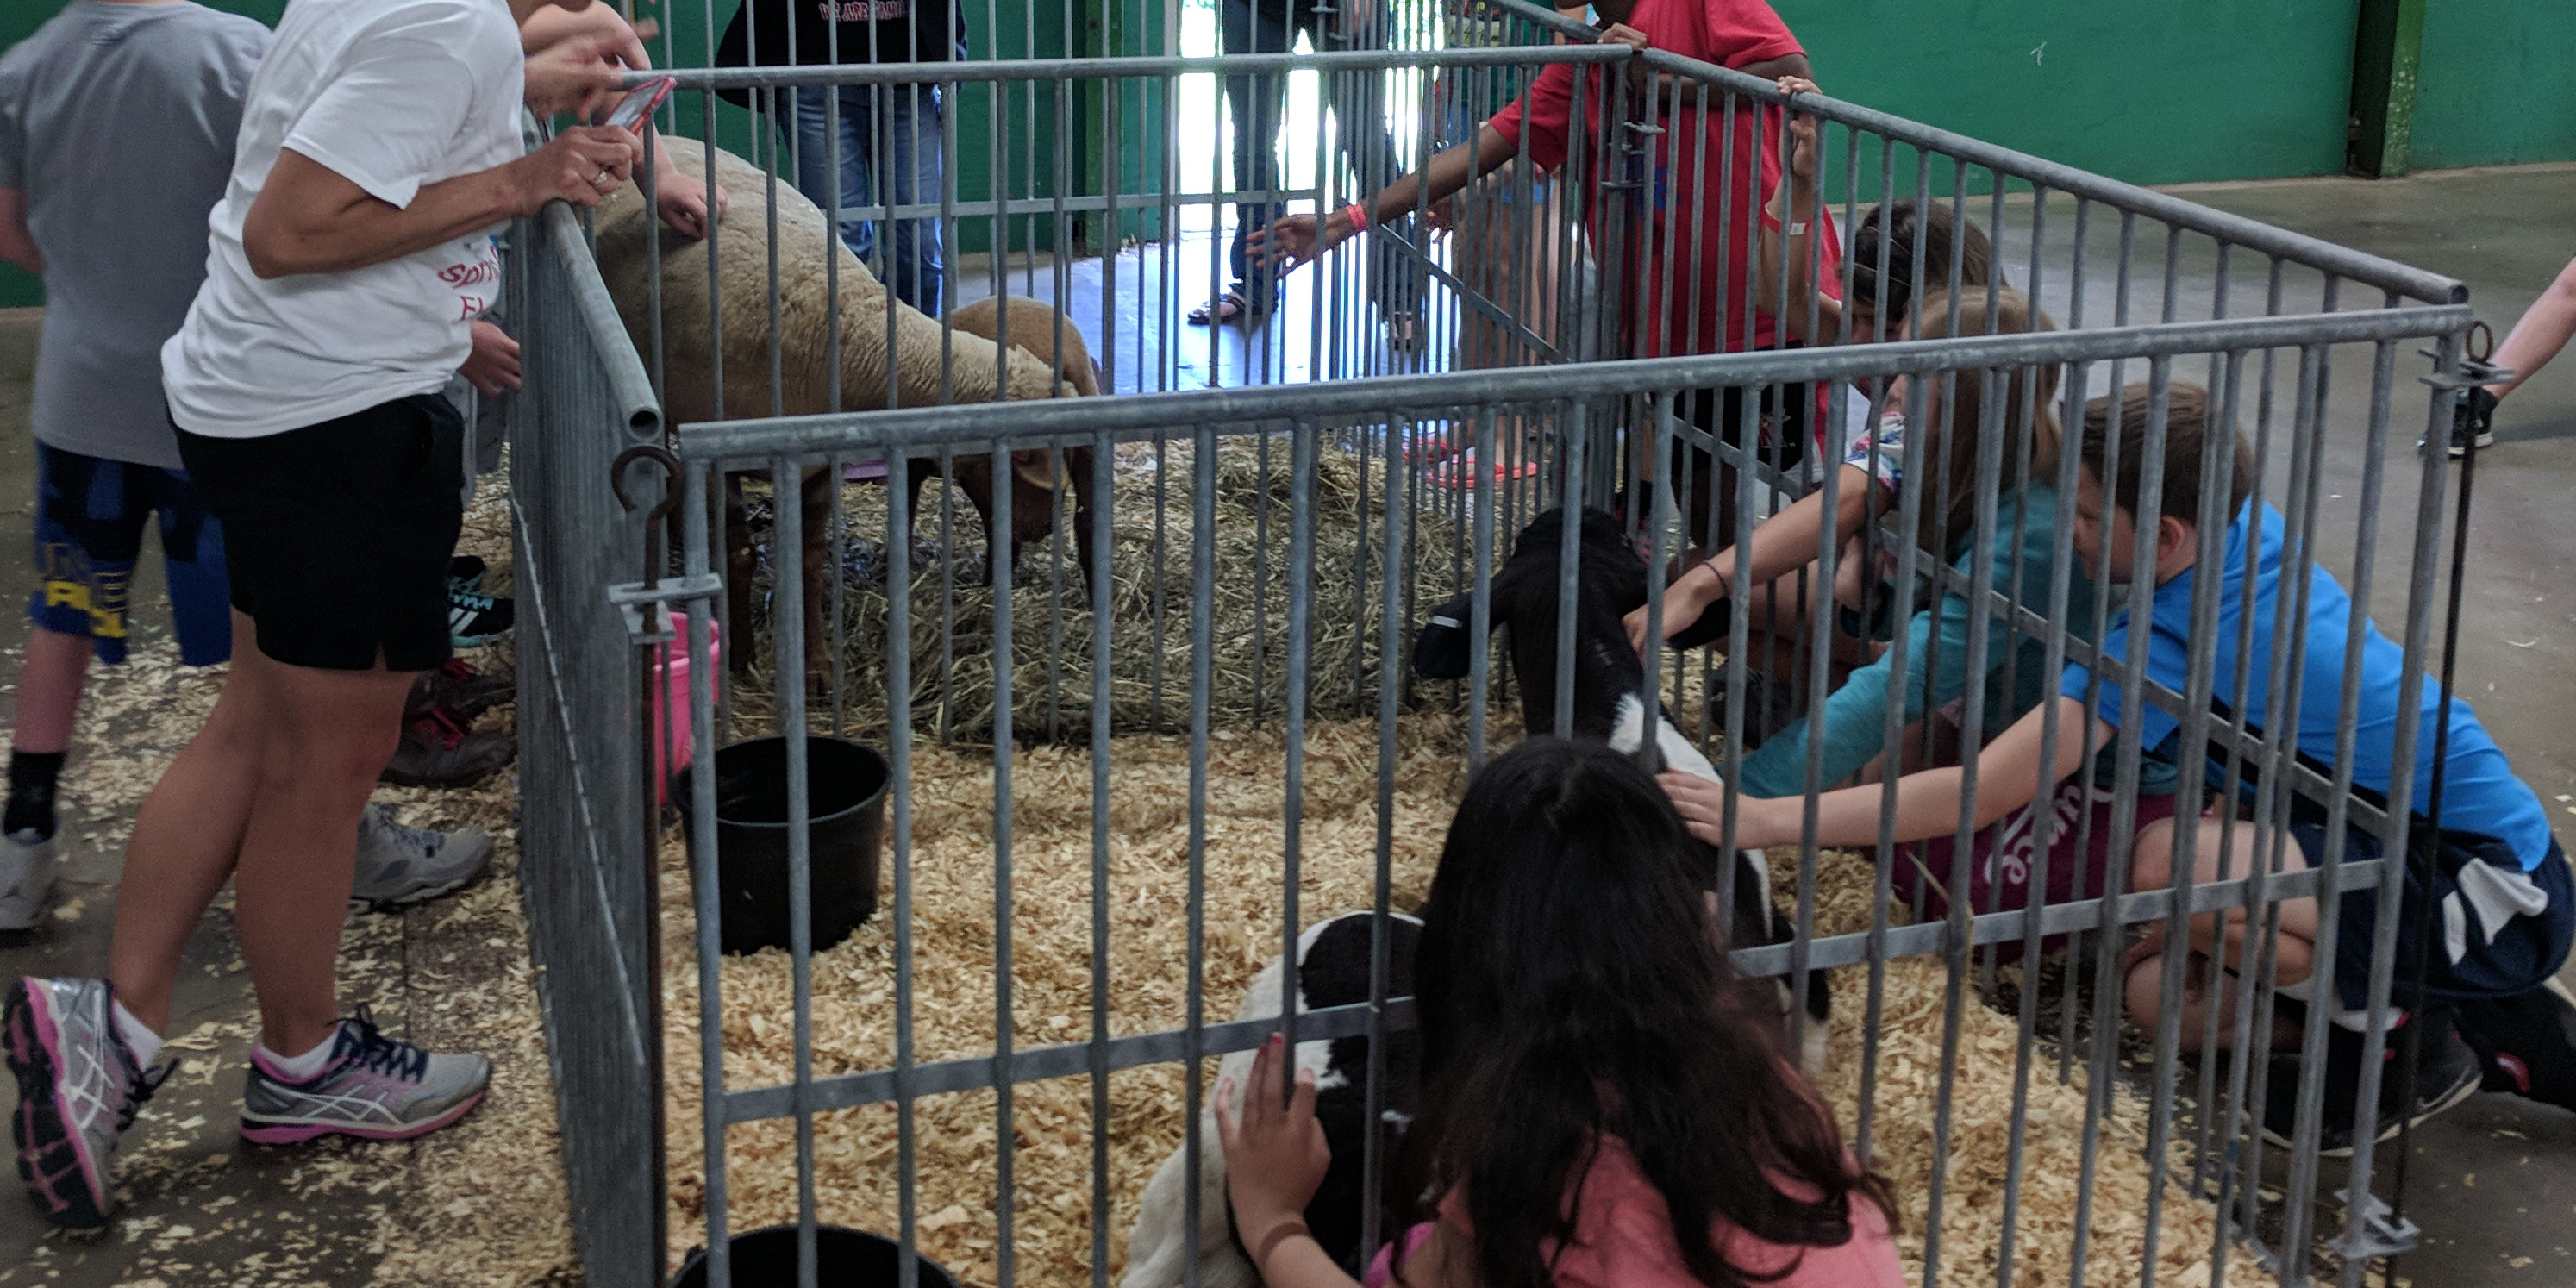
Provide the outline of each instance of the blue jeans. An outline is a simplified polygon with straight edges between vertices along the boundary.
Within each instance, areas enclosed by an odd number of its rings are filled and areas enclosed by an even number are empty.
[[[795,183],[798,190],[826,211],[877,204],[877,181],[883,180],[885,205],[937,204],[943,190],[941,104],[937,88],[926,85],[852,85],[838,87],[839,171],[837,190],[831,172],[829,104],[836,87],[807,87],[794,90]],[[875,260],[880,221],[846,216],[840,222],[842,242],[880,277],[897,298],[932,317],[941,317],[944,263],[940,224],[936,217],[883,220],[889,228],[886,261],[881,267]]]
[[[1349,186],[1334,185],[1347,200],[1370,196],[1404,173],[1396,163],[1394,140],[1387,128],[1383,73],[1349,73],[1331,86],[1333,145],[1354,176]],[[1222,88],[1231,112],[1233,188],[1237,192],[1273,190],[1280,179],[1277,153],[1284,119],[1287,76],[1274,73],[1227,75]],[[1354,44],[1327,34],[1305,0],[1223,0],[1220,6],[1222,50],[1226,54],[1290,52],[1302,30],[1320,51],[1383,46],[1391,32],[1391,10],[1381,10],[1381,30],[1371,39]],[[1247,250],[1251,232],[1267,227],[1282,211],[1279,205],[1253,201],[1237,203],[1229,256],[1235,289],[1256,312],[1266,312],[1279,294],[1279,274],[1250,267]],[[1424,290],[1419,269],[1393,247],[1371,246],[1368,290],[1371,301],[1384,310],[1413,310]],[[1409,243],[1416,239],[1411,215],[1379,225],[1386,232]],[[1314,148],[1314,140],[1290,140],[1294,149]]]

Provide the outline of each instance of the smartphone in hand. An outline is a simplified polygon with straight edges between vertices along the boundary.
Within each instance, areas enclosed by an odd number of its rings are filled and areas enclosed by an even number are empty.
[[[628,93],[596,123],[601,125],[624,128],[641,135],[645,118],[666,99],[676,85],[675,78],[664,76],[643,83]]]

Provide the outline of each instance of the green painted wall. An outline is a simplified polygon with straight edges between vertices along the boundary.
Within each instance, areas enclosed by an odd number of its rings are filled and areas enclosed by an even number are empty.
[[[2343,170],[2357,0],[2159,0],[2131,3],[2081,3],[2074,0],[1773,0],[1808,52],[1827,93],[2130,182],[2147,183],[2334,173]],[[2490,0],[2501,7],[2533,0]]]
[[[61,0],[8,0],[0,5],[0,49],[16,44],[53,17],[62,7]],[[0,308],[40,305],[43,301],[41,280],[6,265],[0,265]],[[273,26],[285,7],[285,0],[201,0],[212,8],[246,14]]]
[[[990,85],[966,85],[952,108],[959,159],[957,185],[961,200],[983,199],[990,191],[996,142],[1014,159],[1002,181],[1012,197],[1043,197],[1055,192],[1059,165],[1054,146],[1057,97],[1053,85],[1022,85],[996,92]],[[970,50],[975,58],[1059,57],[1069,52],[1135,52],[1159,49],[1162,38],[1162,5],[1154,0],[1115,0],[1112,4],[1085,3],[1081,23],[1067,22],[1073,7],[1057,0],[966,0]],[[1078,83],[1068,99],[1075,105],[1073,144],[1061,165],[1074,168],[1125,158],[1124,192],[1148,191],[1160,172],[1138,173],[1133,150],[1107,148],[1088,138],[1106,114],[1096,83]],[[674,7],[684,18],[650,43],[658,63],[703,67],[711,43],[705,9],[695,0],[683,0]],[[956,252],[988,251],[999,240],[1017,248],[1052,244],[1052,220],[1044,216],[1015,219],[1000,237],[986,220],[961,221]],[[24,38],[60,9],[62,0],[0,0],[0,48]],[[746,156],[756,156],[752,113],[718,102],[715,132],[724,146]],[[1119,114],[1122,130],[1160,131],[1161,97],[1131,86],[1122,97]],[[42,304],[41,281],[0,264],[0,308]],[[247,14],[274,25],[286,0],[204,0],[213,7]],[[706,113],[695,95],[678,98],[681,132],[702,136]],[[736,0],[716,0],[714,26],[718,34],[737,6]],[[640,0],[634,11],[640,17],[654,17],[666,7],[662,0]],[[1152,235],[1131,218],[1124,234]],[[1098,191],[1097,181],[1082,181],[1076,191]]]
[[[2063,0],[1773,0],[1811,54],[1829,93],[2139,184],[2338,173],[2344,166],[2358,0],[2157,0],[2153,3],[2084,4]],[[2428,0],[2411,160],[2414,169],[2576,159],[2576,4],[2565,0]],[[1110,117],[1124,139],[1159,136],[1165,105],[1156,86],[1122,87],[1114,111],[1098,82],[1076,82],[1063,93],[1070,126],[1068,155],[1055,154],[1056,86],[967,87],[954,107],[960,197],[977,200],[992,190],[995,154],[1011,156],[1000,183],[1015,198],[1054,193],[1059,173],[1075,175],[1075,191],[1100,192],[1102,169],[1115,166],[1120,192],[1150,191],[1160,178],[1159,153],[1111,140]],[[975,58],[1150,52],[1166,47],[1163,0],[964,0]],[[997,231],[978,219],[959,227],[958,252],[1052,244],[1051,220],[1036,216]],[[683,20],[654,43],[657,59],[703,66],[710,37],[699,0],[677,0]],[[0,0],[0,46],[22,39],[59,8],[60,0]],[[715,129],[722,144],[750,156],[755,146],[750,113],[720,104]],[[0,307],[41,303],[40,282],[0,266]],[[209,0],[216,6],[274,22],[285,0]],[[1117,237],[1155,237],[1149,212],[1121,219]],[[704,109],[683,95],[681,130],[701,134]],[[1864,152],[1864,188],[1874,189],[1878,156]],[[1912,156],[1899,157],[1899,188],[1911,187]],[[638,15],[651,16],[669,0],[642,0]],[[1083,240],[1096,248],[1107,229],[1083,229]],[[718,29],[735,0],[716,0]]]
[[[2427,8],[2410,164],[2416,169],[2576,160],[2576,4],[2565,0],[2431,0]]]

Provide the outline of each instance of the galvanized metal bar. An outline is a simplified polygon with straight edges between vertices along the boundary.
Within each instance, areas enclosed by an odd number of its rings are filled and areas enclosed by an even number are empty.
[[[1207,804],[1216,540],[1215,513],[1217,437],[1210,426],[1201,426],[1193,443],[1193,590],[1191,628],[1191,682],[1189,739],[1190,783],[1188,858],[1186,1026],[1183,1033],[1186,1181],[1184,1262],[1189,1280],[1196,1280],[1200,1254],[1203,1061],[1208,1050],[1205,1034],[1205,976]]]
[[[968,443],[1004,435],[1021,439],[1155,431],[1198,423],[1244,433],[1263,420],[1352,418],[1400,412],[1426,413],[1474,402],[1522,402],[1614,396],[1639,388],[1741,385],[1925,374],[1976,367],[2024,367],[2123,357],[2131,359],[2254,348],[2434,337],[2463,327],[2473,319],[2465,305],[2346,312],[2317,316],[2157,324],[2114,330],[2015,333],[1854,346],[1580,363],[1570,367],[1500,369],[1461,374],[1394,376],[1306,385],[1211,389],[1100,399],[1068,399],[681,425],[679,451],[693,459],[750,458],[781,453],[813,455],[900,443]]]

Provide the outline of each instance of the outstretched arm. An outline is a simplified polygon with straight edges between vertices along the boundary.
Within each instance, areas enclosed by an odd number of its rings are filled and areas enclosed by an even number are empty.
[[[1793,337],[1813,343],[1840,342],[1844,316],[1840,302],[1817,292],[1810,277],[1814,226],[1822,210],[1816,171],[1819,142],[1816,117],[1796,112],[1793,103],[1786,117],[1793,143],[1789,176],[1777,186],[1760,224],[1754,307],[1767,314],[1783,299],[1781,278],[1786,268],[1786,314],[1778,319]],[[1799,76],[1782,76],[1777,85],[1787,95],[1819,92],[1814,82]],[[1808,335],[1809,300],[1814,300],[1817,335]]]
[[[2576,332],[2576,260],[2572,260],[2517,322],[2491,360],[2512,373],[2509,380],[2486,387],[2489,393],[2500,399],[2552,360]]]
[[[2111,736],[2110,725],[2089,719],[2081,699],[2061,697],[2055,700],[2060,722],[2056,764],[2043,768],[2040,757],[2047,703],[2034,708],[1992,742],[1978,755],[1975,823],[1980,829],[2031,803],[2046,788],[2078,771],[2087,752]],[[1957,827],[1968,774],[1963,767],[1947,767],[1904,776],[1897,782],[1892,839],[1902,842],[1951,835]],[[1874,846],[1880,834],[1883,786],[1872,784],[1818,794],[1816,844],[1826,847]],[[1764,799],[1747,796],[1739,798],[1735,844],[1747,848],[1798,844],[1804,831],[1805,796]],[[1693,775],[1667,772],[1660,780],[1694,836],[1714,845],[1724,843],[1725,786]]]
[[[1666,588],[1662,622],[1666,639],[1678,634],[1697,621],[1708,606],[1746,586],[1759,587],[1817,560],[1821,533],[1830,520],[1838,545],[1859,531],[1867,520],[1869,499],[1876,485],[1866,469],[1845,464],[1834,511],[1827,513],[1822,488],[1810,493],[1755,526],[1744,549],[1750,566],[1739,572],[1737,547],[1730,546],[1689,569]],[[1648,609],[1642,606],[1628,614],[1625,623],[1632,644],[1643,653]]]
[[[622,183],[641,152],[641,142],[626,130],[581,126],[557,136],[538,151],[494,168],[423,185],[407,205],[395,207],[318,161],[284,148],[243,222],[242,245],[254,272],[263,279],[309,273],[342,272],[384,262],[538,211],[550,198],[589,208]]]
[[[1450,147],[1435,155],[1421,172],[1400,178],[1369,199],[1359,203],[1370,226],[1433,206],[1519,155],[1519,146],[1487,124],[1480,126],[1475,140]],[[1247,252],[1257,267],[1292,269],[1327,253],[1362,230],[1346,208],[1323,215],[1299,214],[1285,215],[1247,239]]]

